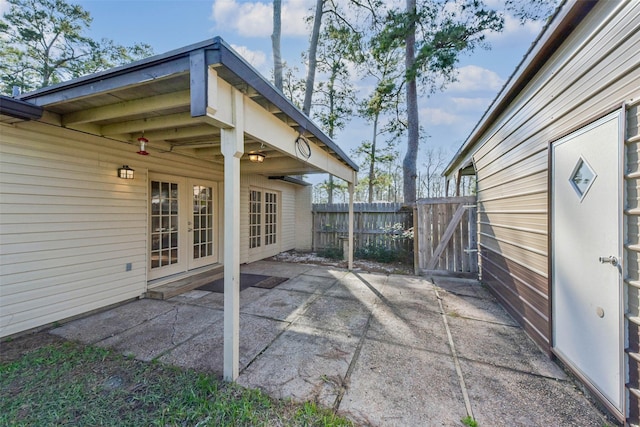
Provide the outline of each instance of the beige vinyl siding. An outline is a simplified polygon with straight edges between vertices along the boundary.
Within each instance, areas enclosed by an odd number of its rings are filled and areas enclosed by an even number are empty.
[[[312,238],[313,218],[311,210],[312,210],[312,186],[299,186],[296,191],[295,222],[295,249],[302,251],[310,251],[312,248]]]
[[[145,291],[146,205],[146,174],[142,169],[134,181],[124,182],[115,176],[117,165],[103,161],[98,153],[75,147],[71,138],[31,132],[3,125],[0,130],[2,138],[0,168],[0,242],[1,270],[0,335],[5,336],[138,296]],[[126,263],[132,263],[132,271],[126,271]]]
[[[505,111],[483,135],[473,156],[478,178],[479,242],[482,265],[482,278],[543,349],[550,350],[550,337],[548,291],[548,149],[551,142],[579,127],[602,116],[637,93],[640,73],[638,56],[631,53],[640,51],[640,2],[600,2],[529,82]]]
[[[627,110],[626,143],[626,176],[625,237],[625,251],[624,255],[625,263],[625,304],[628,354],[626,363],[628,383],[628,387],[636,391],[640,390],[640,326],[637,320],[640,316],[640,190],[640,106],[637,102]],[[640,402],[636,393],[629,393],[629,418],[637,421],[640,417]]]
[[[296,247],[296,227],[294,226],[296,218],[296,185],[279,180],[271,180],[266,177],[258,175],[241,175],[240,218],[241,222],[240,237],[240,257],[242,264],[266,258]],[[277,229],[277,243],[267,248],[262,247],[249,250],[249,189],[274,192],[278,194],[278,207],[279,211]]]
[[[221,178],[220,167],[188,157],[152,151],[150,156],[135,155],[137,147],[36,122],[24,122],[11,125],[0,124],[0,336],[7,336],[139,296],[146,291],[147,254],[148,170],[154,170],[183,176],[186,170],[191,177],[215,180]],[[116,169],[127,163],[135,170],[135,180],[123,180],[116,177]],[[126,271],[127,262],[132,264],[132,271]]]

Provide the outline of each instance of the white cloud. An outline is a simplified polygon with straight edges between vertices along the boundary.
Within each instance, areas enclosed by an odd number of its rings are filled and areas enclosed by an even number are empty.
[[[544,22],[540,21],[528,21],[521,25],[520,20],[512,15],[506,14],[505,16],[504,27],[503,31],[499,33],[493,32],[487,32],[486,37],[486,41],[490,43],[492,47],[510,46],[522,44],[523,40],[529,41],[527,40],[533,41],[543,28]]]
[[[448,90],[451,91],[461,92],[478,91],[495,91],[500,89],[503,85],[504,81],[496,72],[474,65],[468,65],[458,69],[458,74],[457,81],[449,85]]]
[[[439,108],[422,108],[419,112],[420,118],[420,122],[423,123],[433,125],[451,125],[457,123],[461,120],[461,117]]]
[[[245,2],[240,2],[236,0],[214,0],[212,7],[212,14],[211,18],[219,27],[237,31],[241,36],[250,37],[263,37],[270,36],[272,32],[272,23],[273,15],[272,2],[251,1]],[[314,3],[313,0],[284,0],[282,6],[282,36],[307,36],[309,32],[305,18],[311,14],[310,10]]]
[[[231,47],[237,52],[248,62],[255,68],[259,70],[266,64],[267,58],[266,54],[264,52],[257,50],[251,50],[245,46],[242,46],[231,44]]]
[[[457,111],[472,112],[484,112],[487,108],[492,100],[491,98],[479,97],[474,98],[458,97],[452,97],[451,100],[455,107]]]

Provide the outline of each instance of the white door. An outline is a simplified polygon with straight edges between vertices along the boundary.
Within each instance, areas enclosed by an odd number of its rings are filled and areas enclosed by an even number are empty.
[[[252,261],[264,258],[278,253],[280,245],[280,200],[281,196],[278,192],[253,188],[251,188],[249,192],[249,260]]]
[[[552,149],[552,287],[553,341],[554,350],[559,357],[579,372],[617,408],[622,412],[623,372],[621,281],[621,169],[620,112],[607,116],[554,143]]]
[[[216,185],[212,182],[202,181],[164,175],[152,174],[150,178],[150,252],[149,279],[155,279],[217,262],[216,209],[215,201]]]

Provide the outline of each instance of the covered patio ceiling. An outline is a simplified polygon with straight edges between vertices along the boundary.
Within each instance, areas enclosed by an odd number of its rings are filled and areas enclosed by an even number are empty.
[[[320,149],[351,170],[357,170],[357,166],[319,129],[287,99],[237,54],[220,37],[121,67],[21,95],[20,99],[44,108],[45,112],[41,121],[131,144],[131,150],[137,150],[139,137],[143,136],[149,141],[145,149],[150,152],[169,152],[206,160],[223,167],[224,159],[221,150],[221,129],[226,126],[213,118],[206,101],[216,89],[207,80],[208,69],[214,70],[217,76],[303,137],[298,143],[291,141],[292,150],[274,146],[244,132],[244,154],[241,159],[241,173],[256,173],[268,176],[281,176],[323,172],[332,172],[305,158],[306,143]],[[248,153],[260,151],[267,156],[263,164],[249,162]]]

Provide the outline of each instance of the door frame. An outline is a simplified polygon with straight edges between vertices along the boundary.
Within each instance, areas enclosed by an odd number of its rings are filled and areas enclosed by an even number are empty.
[[[624,245],[624,237],[626,229],[624,218],[625,187],[624,182],[625,149],[626,113],[625,108],[616,108],[608,111],[577,126],[548,144],[548,241],[549,286],[548,290],[549,324],[549,334],[550,338],[549,347],[550,355],[560,360],[600,401],[611,413],[623,418],[627,411],[627,406],[625,388],[627,369],[625,359],[626,333],[624,317],[625,308],[624,303],[624,278],[626,274],[626,263]],[[553,192],[554,180],[554,145],[572,135],[578,136],[615,117],[618,121],[617,160],[619,173],[617,177],[617,210],[618,230],[617,243],[621,273],[618,278],[618,301],[619,343],[618,356],[621,369],[618,389],[621,399],[621,408],[616,407],[585,375],[558,351],[555,346],[556,334],[554,316],[554,285],[555,269],[554,261],[555,257],[554,248],[554,196]]]
[[[148,214],[147,213],[148,246],[146,252],[147,261],[148,279],[153,281],[199,268],[219,262],[220,256],[219,244],[220,240],[220,233],[219,222],[220,214],[218,210],[219,206],[219,190],[217,181],[168,174],[164,173],[149,172],[147,185],[149,189],[147,204]],[[150,258],[152,248],[151,215],[151,181],[173,182],[178,184],[178,256],[179,262],[174,266],[169,266],[153,271]],[[193,195],[191,190],[194,184],[210,186],[213,192],[212,198],[213,232],[213,256],[205,262],[194,260],[193,255]]]
[[[250,238],[250,214],[251,204],[250,197],[252,190],[261,193],[261,223],[260,246],[253,248],[250,247],[250,240],[243,243],[247,245],[248,253],[248,261],[251,262],[262,259],[270,255],[264,255],[272,250],[276,249],[274,254],[280,251],[282,243],[282,222],[283,208],[282,191],[271,188],[250,185],[248,189],[247,198],[248,207],[247,212],[247,225],[248,223],[247,234]],[[276,195],[276,242],[269,245],[265,245],[265,236],[266,228],[265,219],[266,215],[265,206],[266,201],[265,197],[265,193],[272,193]]]

